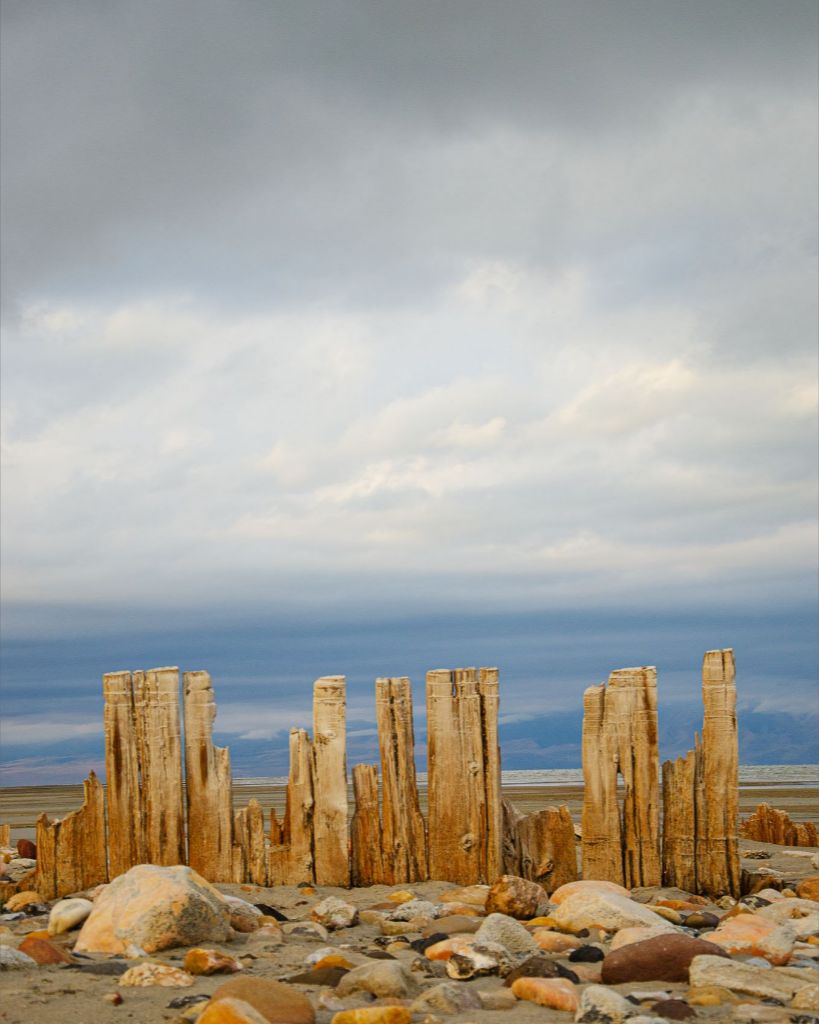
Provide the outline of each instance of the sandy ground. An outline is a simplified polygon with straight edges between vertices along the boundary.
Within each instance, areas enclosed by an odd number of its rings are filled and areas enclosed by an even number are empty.
[[[116,977],[83,973],[62,966],[0,973],[0,1020],[5,1024],[105,1024],[126,1020],[141,1023],[180,1020],[180,1010],[167,1006],[174,998],[211,993],[225,980],[225,976],[198,977],[190,988],[118,989]],[[329,941],[290,937],[283,945],[269,945],[249,934],[227,944],[203,944],[241,958],[248,976],[283,979],[303,969],[306,955],[322,946],[332,946],[355,962],[365,956],[381,933],[376,925],[359,925],[330,934]],[[391,891],[408,888],[420,898],[435,900],[452,884],[445,882],[428,882],[415,885],[346,890],[319,886],[314,894],[306,895],[294,887],[218,886],[224,892],[278,908],[291,920],[308,919],[313,905],[328,895],[335,895],[363,909],[383,902]],[[31,821],[38,810],[60,815],[77,805],[77,787],[52,787],[35,790],[5,790],[2,820]],[[521,1001],[508,1011],[471,1010],[443,1018],[455,1024],[470,1022],[532,1024],[572,1020],[570,1015]],[[743,858],[743,866],[753,871],[765,866],[794,881],[815,872],[807,852],[740,840],[742,853],[763,850],[771,854],[770,860]],[[579,814],[579,787],[508,790],[505,794],[526,812],[551,803],[567,802],[577,818]],[[816,792],[801,787],[790,792],[777,787],[773,803],[798,819],[816,813]],[[46,918],[31,918],[12,926],[0,926],[0,938],[15,945],[21,933],[45,927]],[[682,996],[688,985],[655,982],[615,986],[625,994],[640,991],[662,991]],[[731,1019],[731,1006],[697,1009],[697,1016],[704,1020]],[[481,991],[503,986],[500,977],[486,977],[459,983]],[[168,950],[149,959],[181,966],[185,950]],[[762,797],[757,786],[751,795],[743,793],[743,813],[751,810]],[[634,897],[645,903],[655,897],[660,890],[635,890]],[[329,1024],[333,1014],[330,1010],[317,1009],[317,1024]],[[120,991],[124,1003],[116,1007],[105,1001],[105,995]],[[410,950],[395,954],[409,965],[419,954]],[[319,988],[299,986],[316,1004]],[[77,932],[63,938],[70,949]],[[677,890],[661,890],[665,895],[680,896]],[[242,789],[242,801],[255,794]],[[421,1024],[424,1014],[413,1017]]]

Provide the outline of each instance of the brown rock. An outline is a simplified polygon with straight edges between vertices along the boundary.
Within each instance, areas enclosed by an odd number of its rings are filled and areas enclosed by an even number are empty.
[[[547,901],[547,894],[540,884],[512,875],[502,875],[490,889],[486,905],[486,913],[502,913],[520,920],[525,920],[534,917],[540,904]]]
[[[711,942],[678,933],[669,933],[626,945],[606,955],[602,967],[602,981],[606,984],[617,984],[627,982],[662,981],[688,981],[690,963],[696,955],[727,955]]]
[[[225,982],[212,994],[212,1004],[225,999],[240,1000],[248,1004],[269,1024],[315,1024],[315,1013],[308,998],[287,984],[262,978],[237,978]],[[204,1024],[223,1024],[217,1017],[212,1022],[205,1019]],[[200,1024],[204,1021],[199,1017]]]
[[[64,949],[46,938],[27,935],[18,947],[19,951],[30,957],[39,965],[61,964],[74,963],[75,959]]]
[[[799,898],[806,899],[819,902],[819,875],[815,875],[804,879],[799,882],[796,888],[796,893]]]
[[[189,950],[185,956],[183,964],[184,969],[193,975],[211,975],[217,973],[235,973],[240,971],[244,968],[239,961],[232,957],[213,949],[194,948]]]
[[[37,860],[37,848],[35,843],[25,837],[17,840],[16,846],[18,857]]]
[[[652,1014],[671,1020],[685,1020],[696,1016],[695,1011],[683,1000],[674,998],[657,1001],[651,1008]]]

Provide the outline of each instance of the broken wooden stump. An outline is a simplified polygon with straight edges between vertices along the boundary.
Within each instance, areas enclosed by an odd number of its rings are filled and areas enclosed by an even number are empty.
[[[733,652],[727,649],[706,652],[703,662],[702,686],[704,709],[702,741],[695,737],[695,749],[675,762],[666,762],[663,767],[664,795],[663,883],[713,897],[729,894],[737,898],[741,892],[740,866],[737,843],[738,755],[736,709],[735,666]]]
[[[584,693],[583,752],[584,796],[582,822],[583,877],[610,880],[629,887],[658,885],[661,878],[656,680],[656,670],[652,667],[620,669],[611,673],[608,683],[588,688]],[[618,772],[624,783],[622,810],[618,804],[617,783]]]
[[[5,824],[0,824],[0,848],[10,848],[11,838],[11,828],[10,824]]]
[[[343,675],[319,678],[314,685],[313,719],[314,723],[313,737],[314,841],[315,880],[318,885],[349,886],[350,873],[348,829],[348,799],[346,765],[346,683]]]
[[[475,668],[434,671],[427,673],[428,814],[429,878],[468,884],[494,881],[496,874],[489,876],[502,861],[499,774],[500,761],[497,752],[497,677],[495,670],[481,669],[481,681]]]
[[[761,803],[751,815],[739,824],[739,836],[755,841],[794,847],[813,847],[819,845],[816,825],[811,822],[794,822],[786,811],[773,808],[766,803]]]
[[[424,822],[420,809],[414,754],[414,729],[411,684],[407,677],[381,678],[376,680],[376,713],[380,750],[383,810],[380,843],[383,883],[391,885],[425,880],[428,876],[427,845]]]
[[[361,764],[354,766],[352,774],[355,807],[351,824],[351,885],[356,886],[367,886],[385,882],[385,874],[382,853],[382,828],[379,814],[377,766]]]
[[[34,879],[36,890],[44,900],[48,900],[84,890],[108,881],[103,787],[92,770],[83,784],[84,797],[82,806],[61,820],[52,821],[44,813],[38,817],[36,826],[37,858]]]
[[[213,688],[209,674],[203,671],[185,672],[183,676],[187,810],[188,864],[210,882],[227,882],[232,880],[232,781],[229,749],[213,745],[212,733],[216,712]]]
[[[291,729],[289,736],[290,763],[284,816],[281,824],[271,814],[271,846],[268,856],[269,885],[297,885],[301,882],[315,882],[313,834],[314,830],[313,751],[309,737],[305,729]]]
[[[567,806],[551,806],[528,815],[523,815],[508,801],[503,801],[504,839],[504,858],[501,873],[511,874],[538,882],[549,894],[565,883],[576,880],[578,876],[574,825]]]
[[[268,877],[268,860],[265,837],[263,809],[256,799],[251,798],[247,807],[235,812],[233,824],[232,871],[234,883],[240,884],[250,882],[259,886],[266,886]]]

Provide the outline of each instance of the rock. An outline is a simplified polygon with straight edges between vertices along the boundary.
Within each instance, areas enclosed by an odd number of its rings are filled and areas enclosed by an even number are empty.
[[[574,980],[578,977],[573,973],[562,967],[558,962],[541,955],[537,955],[528,958],[507,974],[504,984],[509,987],[517,978],[530,977],[541,977],[548,978],[565,977],[568,973],[573,975],[567,980]]]
[[[559,953],[579,948],[582,944],[582,940],[574,936],[552,931],[545,928],[537,928],[532,933],[532,937],[539,949],[545,952]]]
[[[790,1004],[792,1008],[815,1011],[819,1011],[819,984],[809,984],[797,992]]]
[[[90,900],[79,898],[73,898],[60,901],[53,906],[50,912],[48,924],[48,933],[53,936],[58,935],[77,927],[85,921],[90,915],[94,905]]]
[[[185,971],[167,964],[148,962],[143,962],[127,970],[120,976],[118,984],[123,987],[147,987],[152,986],[175,987],[189,987],[195,981],[192,975]]]
[[[161,867],[150,865],[139,865],[113,880],[96,902],[78,937],[75,952],[150,953],[171,947],[196,945],[203,941],[223,942],[232,937],[229,906],[218,891],[188,866]]]
[[[292,921],[281,924],[281,928],[284,933],[289,936],[291,935],[298,938],[306,938],[326,942],[329,937],[329,930],[323,925],[314,921]]]
[[[663,925],[660,924],[656,925],[624,928],[617,931],[610,943],[610,952],[630,944],[643,941],[661,935],[667,935],[672,933]]]
[[[475,934],[476,939],[482,942],[490,942],[499,944],[510,952],[517,954],[535,954],[540,946],[523,925],[513,918],[501,913],[490,913],[483,921]]]
[[[641,926],[659,927],[670,933],[674,930],[672,924],[663,922],[653,911],[631,899],[615,893],[606,893],[589,890],[576,892],[565,898],[552,915],[559,928],[576,933],[585,928],[601,928],[607,931],[617,931],[623,928]]]
[[[434,942],[430,942],[425,946],[419,952],[423,951],[427,959],[434,961],[447,961],[456,953],[462,953],[470,951],[473,947],[474,941],[474,935],[456,935]],[[417,943],[413,948],[418,948]]]
[[[571,952],[568,958],[571,963],[595,963],[603,961],[605,954],[603,950],[597,946],[587,945],[582,945]]]
[[[253,1006],[243,1000],[231,998],[226,998],[215,1002],[211,1001],[195,1019],[196,1024],[268,1024],[267,1018],[263,1017]]]
[[[268,979],[246,977],[231,979],[225,982],[214,991],[208,1011],[214,1004],[224,1000],[243,1001],[251,1006],[267,1024],[315,1024],[315,1014],[309,999],[303,994],[286,984]],[[203,1016],[199,1018],[198,1024],[223,1024],[216,1016],[213,1021],[203,1020]]]
[[[387,900],[393,903],[402,904],[415,899],[416,898],[415,894],[408,890],[397,890],[387,895]]]
[[[243,970],[243,965],[233,957],[213,949],[193,948],[186,953],[183,964],[184,969],[193,975],[211,975],[217,973],[235,973]]]
[[[508,1010],[513,1008],[516,1004],[518,1000],[511,990],[511,988],[504,987],[484,991],[479,989],[478,994],[482,1008],[486,1010]]]
[[[38,892],[31,890],[17,893],[11,896],[6,900],[4,908],[5,912],[15,912],[24,910],[33,904],[41,904],[43,901]]]
[[[432,902],[420,899],[413,899],[403,903],[394,910],[387,914],[388,921],[402,922],[406,922],[419,917],[435,918],[437,913],[436,906]]]
[[[354,906],[336,897],[328,896],[311,909],[311,919],[329,930],[333,930],[350,927],[356,923],[358,916],[358,911]]]
[[[463,915],[449,915],[433,921],[422,930],[421,934],[425,937],[435,934],[451,935],[477,932],[482,923],[480,919]]]
[[[572,970],[576,975],[579,982],[598,984],[602,983],[602,963],[575,963],[572,963]]]
[[[482,1003],[476,992],[465,986],[456,985],[452,982],[443,982],[428,989],[415,999],[409,1009],[414,1013],[426,1013],[432,1011],[447,1014],[453,1014],[469,1010],[482,1008]]]
[[[710,942],[679,933],[670,933],[630,944],[608,953],[603,961],[602,979],[605,984],[618,984],[628,982],[658,981],[681,982],[689,980],[689,967],[694,957],[699,955],[728,956]]]
[[[36,868],[36,861],[31,858],[14,858],[6,865],[3,874],[4,881],[18,882]]]
[[[110,992],[103,995],[102,1000],[114,1006],[122,1005],[123,998],[120,992]]]
[[[518,999],[530,1001],[544,1007],[573,1012],[577,1010],[579,1005],[579,1000],[576,988],[571,982],[563,978],[543,978],[521,977],[514,981],[511,987],[512,992]]]
[[[796,886],[796,893],[799,898],[819,902],[819,874],[802,879]]]
[[[45,938],[28,935],[23,939],[18,948],[20,952],[30,957],[39,965],[65,964],[73,963],[74,959],[66,950]]]
[[[411,1024],[411,1011],[404,1007],[394,1006],[378,1006],[344,1010],[334,1015],[330,1024]]]
[[[447,902],[437,904],[437,912],[442,917],[456,915],[474,917],[481,917],[484,913],[485,908],[463,903]]]
[[[387,996],[405,998],[413,994],[418,985],[403,965],[397,961],[378,961],[372,964],[365,964],[348,972],[337,985],[336,993],[342,997],[361,991],[368,992],[377,997]]]
[[[727,988],[716,986],[691,987],[686,994],[686,999],[690,1006],[716,1006],[728,1003],[735,1003],[739,1001],[738,997]]]
[[[547,895],[544,889],[536,883],[513,875],[503,875],[494,884],[489,891],[485,906],[487,913],[497,912],[518,919],[528,919],[535,916],[539,905],[547,900]]]
[[[763,969],[716,956],[695,956],[691,962],[689,970],[690,984],[696,988],[715,986],[763,998],[771,998],[789,1001],[809,982],[801,982],[797,979],[783,975],[771,969]]]
[[[678,925],[682,924],[683,919],[679,912],[675,909],[660,905],[649,905],[648,909],[652,910],[657,915],[673,924]]]
[[[446,971],[448,976],[457,980],[464,980],[481,975],[500,973],[504,975],[512,968],[512,959],[506,948],[498,943],[483,940],[479,942],[475,935],[475,941],[470,947],[454,953],[446,962]]]
[[[312,963],[316,969],[333,968],[342,968],[346,970],[351,969],[356,965],[345,957],[333,952],[332,952],[316,960],[308,961]]]
[[[36,961],[24,953],[18,950],[8,946],[0,946],[0,970],[15,970],[38,966]]]
[[[580,880],[567,883],[561,886],[552,893],[550,900],[552,904],[559,905],[568,897],[580,892],[614,893],[626,897],[630,897],[630,891],[617,883],[601,880],[593,880]]]
[[[717,927],[719,923],[719,917],[713,913],[702,911],[697,911],[687,916],[684,922],[685,926],[699,930],[706,929],[713,929]]]
[[[666,1019],[675,1020],[685,1020],[696,1016],[696,1013],[684,1000],[672,998],[662,1000],[655,1003],[651,1008],[652,1014]]]
[[[17,842],[16,847],[18,858],[28,860],[36,861],[37,855],[37,848],[35,843],[29,839],[25,838],[20,838]]]
[[[587,1024],[619,1024],[624,1020],[638,1015],[640,1011],[638,1007],[618,993],[601,985],[591,985],[582,992],[579,1006],[575,1016],[575,1021]]]
[[[776,903],[759,909],[754,916],[781,924],[786,923],[794,930],[798,938],[805,938],[819,931],[819,906],[812,901],[796,898],[784,898]]]
[[[476,884],[448,890],[440,895],[440,903],[460,903],[473,905],[477,907],[484,908],[486,905],[490,889],[489,885],[479,884]]]
[[[334,988],[349,971],[349,969],[336,966],[329,967],[315,967],[310,970],[291,976],[286,979],[289,984],[295,984],[313,986],[328,986]]]
[[[230,925],[237,931],[244,933],[249,933],[258,929],[264,920],[263,913],[252,904],[238,897],[225,895],[223,899],[228,906],[230,918]]]
[[[382,935],[390,936],[401,935],[409,933],[423,932],[433,923],[429,917],[418,917],[405,921],[399,921],[383,920],[379,926]]]
[[[723,920],[715,931],[709,934],[709,941],[719,946],[731,954],[743,954],[763,957],[772,963],[780,965],[788,962],[796,940],[796,931],[787,924],[778,925],[774,922],[757,914],[741,913]]]
[[[285,937],[281,927],[278,921],[272,918],[262,917],[260,926],[252,933],[252,938],[255,943],[261,943],[267,946],[275,944],[281,944],[285,941]]]

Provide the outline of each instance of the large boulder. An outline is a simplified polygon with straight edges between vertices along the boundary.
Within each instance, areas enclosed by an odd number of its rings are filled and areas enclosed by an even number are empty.
[[[140,864],[114,880],[101,894],[80,932],[75,948],[76,952],[107,953],[137,955],[154,952],[176,946],[194,946],[204,942],[222,942],[231,938],[230,909],[220,893],[195,871],[185,866],[164,867]]]
[[[598,928],[613,932],[628,927],[651,926],[673,933],[676,929],[672,924],[665,921],[646,906],[620,894],[590,890],[584,890],[567,896],[551,915],[558,928],[575,933],[585,928]]]

